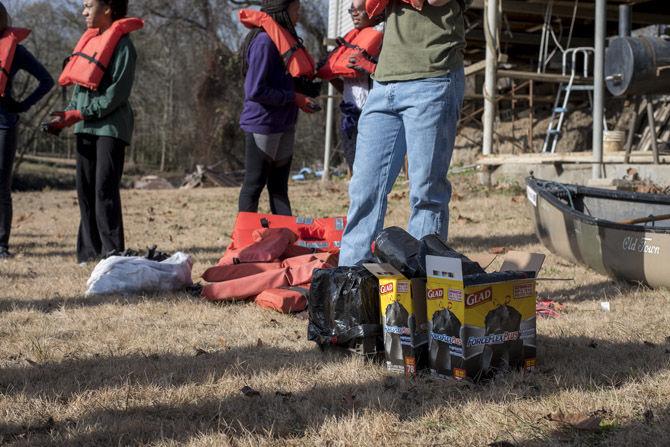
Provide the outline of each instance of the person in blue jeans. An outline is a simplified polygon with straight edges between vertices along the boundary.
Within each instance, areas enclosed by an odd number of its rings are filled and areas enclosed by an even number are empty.
[[[17,147],[17,128],[19,121],[19,115],[26,112],[49,92],[54,85],[54,80],[44,66],[21,44],[16,46],[11,68],[6,66],[6,61],[0,61],[4,74],[7,78],[4,94],[0,99],[0,259],[5,260],[12,256],[9,250],[9,243],[12,220],[12,203],[11,190],[13,166]],[[34,90],[22,100],[15,98],[12,94],[12,81],[19,70],[24,70],[37,80],[38,84]],[[11,30],[9,29],[11,20],[3,4],[0,2],[0,45],[10,45],[7,35]]]
[[[350,206],[340,256],[340,266],[349,266],[372,260],[371,243],[383,227],[387,206],[387,198],[404,163],[404,157],[407,153],[410,188],[409,198],[411,210],[408,227],[409,233],[416,238],[436,233],[446,240],[448,235],[449,205],[452,187],[447,179],[464,93],[463,49],[465,45],[463,16],[464,2],[460,0],[427,0],[420,12],[401,0],[392,0],[386,10],[385,32],[382,50],[374,77],[373,86],[360,118],[354,172],[349,188]]]

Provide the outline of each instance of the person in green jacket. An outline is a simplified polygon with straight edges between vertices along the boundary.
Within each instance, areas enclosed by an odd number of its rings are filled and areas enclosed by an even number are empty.
[[[125,156],[125,148],[130,144],[133,131],[134,119],[129,99],[133,85],[137,54],[131,39],[126,34],[119,42],[109,65],[96,92],[80,86],[75,86],[72,99],[64,111],[53,113],[47,131],[57,134],[65,127],[75,126],[77,156],[76,165],[76,180],[81,219],[79,228],[77,244],[77,260],[82,263],[99,259],[112,252],[120,252],[125,250],[120,188]],[[102,33],[110,27],[114,21],[124,18],[127,14],[128,0],[85,0],[83,13],[88,28],[97,28]]]

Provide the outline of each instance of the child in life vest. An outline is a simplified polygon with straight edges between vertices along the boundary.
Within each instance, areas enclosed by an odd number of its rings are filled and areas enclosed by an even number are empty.
[[[87,28],[64,69],[58,82],[63,86],[75,85],[72,98],[65,110],[52,113],[52,119],[47,126],[47,132],[57,135],[65,128],[73,126],[76,137],[76,179],[80,216],[77,244],[77,258],[80,263],[97,260],[112,252],[123,252],[125,246],[120,187],[123,171],[126,147],[131,143],[134,125],[134,117],[129,101],[134,82],[137,53],[128,33],[143,27],[143,20],[136,18],[126,18],[129,0],[86,0],[83,10]]]
[[[358,121],[368,96],[372,83],[370,69],[375,70],[359,53],[357,57],[351,58],[349,66],[360,73],[358,77],[341,77],[330,82],[342,93],[343,98],[340,104],[341,118],[340,128],[341,132],[341,145],[344,156],[350,171],[352,174],[355,159]],[[355,29],[360,30],[371,27],[378,31],[383,33],[383,16],[369,17],[365,10],[365,0],[354,0],[349,10]]]
[[[313,99],[296,91],[296,84],[278,48],[287,42],[272,41],[281,38],[280,33],[288,31],[293,42],[301,42],[294,28],[300,18],[300,0],[262,0],[260,12],[268,15],[263,23],[253,28],[245,38],[240,51],[245,78],[244,85],[245,96],[239,124],[245,134],[245,176],[239,197],[239,212],[257,212],[260,194],[267,186],[272,214],[292,215],[288,191],[288,183],[293,154],[295,131],[299,109],[309,114],[321,109],[318,103]],[[313,72],[303,74],[313,76]]]
[[[38,60],[23,46],[18,43],[29,36],[30,30],[18,28],[12,28],[10,24],[11,20],[3,4],[0,2],[0,65],[2,69],[0,75],[0,259],[10,259],[9,243],[12,219],[12,199],[11,194],[12,172],[17,146],[17,130],[20,114],[26,112],[52,89],[54,82],[50,74]],[[19,70],[25,71],[38,81],[38,85],[31,93],[21,100],[12,96],[12,81]]]

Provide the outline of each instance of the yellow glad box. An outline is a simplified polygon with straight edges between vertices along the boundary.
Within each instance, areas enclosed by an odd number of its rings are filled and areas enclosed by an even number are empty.
[[[365,264],[366,268],[378,278],[382,324],[384,329],[384,343],[387,368],[391,371],[413,376],[417,371],[428,366],[427,354],[428,332],[426,317],[426,304],[425,293],[426,283],[424,279],[415,279],[409,280],[392,266],[388,264]]]
[[[461,259],[456,258],[433,256],[426,256],[427,282],[427,312],[429,331],[430,368],[433,374],[440,377],[469,378],[477,380],[503,370],[519,367],[531,368],[535,364],[536,348],[536,297],[535,278],[545,256],[511,251],[506,258],[500,272],[476,275],[463,276]]]

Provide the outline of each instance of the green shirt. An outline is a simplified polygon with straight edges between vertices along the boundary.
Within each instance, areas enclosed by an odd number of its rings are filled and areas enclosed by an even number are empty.
[[[66,110],[79,110],[83,115],[85,120],[76,124],[74,130],[76,134],[89,134],[117,138],[130,145],[134,124],[134,118],[129,99],[133,85],[137,54],[134,46],[127,34],[119,42],[112,58],[97,91],[91,90],[77,85],[74,89],[73,96]]]
[[[373,78],[380,82],[405,81],[442,76],[463,65],[463,50],[465,44],[463,15],[458,0],[452,0],[443,6],[431,6],[426,2],[421,12],[399,0],[392,0],[387,8],[383,44],[377,67]]]

